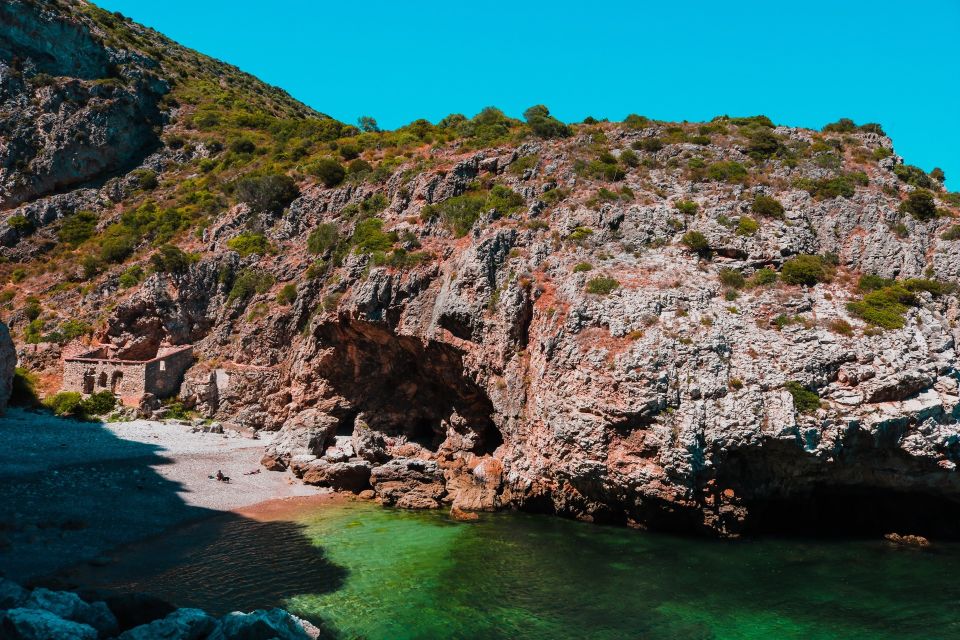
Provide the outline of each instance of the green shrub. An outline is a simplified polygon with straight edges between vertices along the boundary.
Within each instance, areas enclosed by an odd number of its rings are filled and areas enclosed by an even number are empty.
[[[247,176],[237,181],[234,186],[234,192],[238,200],[250,206],[253,211],[262,212],[279,213],[299,196],[299,190],[294,180],[289,176],[282,174],[268,174],[257,176]]]
[[[946,177],[943,168],[936,167],[928,174],[932,179],[941,185],[944,185]]]
[[[785,385],[785,387],[792,397],[795,410],[802,414],[811,413],[820,408],[820,399],[817,393],[807,388],[799,382],[795,381],[788,381]]]
[[[523,197],[502,185],[496,185],[486,194],[476,192],[450,198],[438,204],[425,206],[421,211],[421,218],[427,220],[439,216],[446,227],[450,229],[456,237],[463,237],[469,232],[483,213],[490,209],[495,209],[502,215],[508,215],[520,209],[524,202]]]
[[[621,151],[619,159],[621,163],[628,167],[634,168],[638,166],[640,161],[636,153],[630,149],[626,149]]]
[[[485,206],[489,209],[495,209],[502,215],[507,215],[520,209],[524,203],[523,197],[504,185],[497,184],[492,187],[488,195]]]
[[[645,138],[635,142],[631,145],[634,149],[650,153],[655,153],[659,151],[663,148],[664,144],[662,140],[658,138]]]
[[[570,136],[572,132],[568,126],[550,115],[548,108],[543,105],[536,105],[524,111],[524,117],[535,136],[542,138],[561,138]]]
[[[104,415],[112,411],[116,405],[116,398],[112,392],[105,390],[91,395],[82,401],[81,410],[81,415],[96,416]]]
[[[40,403],[36,390],[38,381],[36,375],[22,367],[16,367],[13,376],[11,394],[8,402],[11,406],[28,407],[37,407]]]
[[[364,176],[373,172],[373,166],[365,160],[359,158],[352,161],[347,168],[347,175],[354,177]]]
[[[135,238],[128,234],[123,233],[114,235],[106,237],[102,240],[100,250],[100,257],[104,262],[113,263],[122,263],[129,256],[133,253],[136,242]]]
[[[606,295],[618,288],[621,284],[616,279],[604,276],[598,276],[588,281],[586,285],[586,291],[591,294]]]
[[[296,284],[290,283],[280,289],[276,298],[278,303],[285,305],[290,305],[296,300],[297,294]]]
[[[150,262],[155,271],[159,273],[172,273],[177,274],[184,273],[189,270],[191,259],[187,254],[177,247],[172,245],[163,245],[150,257]]]
[[[735,289],[741,289],[745,284],[745,280],[742,274],[739,270],[731,268],[722,268],[719,273],[719,277],[720,281],[724,286],[731,287]]]
[[[628,114],[623,122],[626,127],[634,130],[643,128],[649,126],[650,122],[651,122],[649,118],[636,114]]]
[[[60,392],[45,399],[42,403],[55,414],[59,416],[79,417],[84,417],[84,410],[82,393],[77,392]]]
[[[593,268],[592,264],[587,262],[581,262],[574,266],[573,271],[574,273],[585,272],[592,270]]]
[[[255,294],[262,294],[267,292],[272,286],[274,282],[273,276],[269,273],[265,271],[253,268],[247,268],[240,271],[233,280],[233,284],[228,295],[228,302],[241,301],[246,301]]]
[[[339,150],[341,157],[345,160],[355,160],[360,154],[361,150],[359,146],[353,143],[343,143],[339,145]]]
[[[740,163],[733,161],[718,161],[707,166],[706,171],[706,176],[709,180],[717,182],[738,183],[745,183],[749,175],[746,168]]]
[[[804,179],[797,181],[796,186],[807,191],[814,197],[818,199],[830,199],[838,197],[852,197],[855,193],[856,185],[868,185],[868,177],[862,172],[853,172],[834,177],[815,180]]]
[[[805,254],[801,254],[784,262],[781,271],[781,277],[786,284],[812,286],[820,282],[826,281],[828,277],[828,272],[823,260],[820,256]]]
[[[858,285],[858,289],[863,292],[874,291],[890,286],[895,283],[895,280],[883,278],[877,275],[871,274],[864,274],[859,278]]]
[[[682,237],[682,242],[692,251],[699,254],[707,253],[710,249],[709,242],[706,237],[701,231],[692,230],[685,233]]]
[[[916,189],[908,195],[907,199],[901,204],[900,209],[903,213],[908,213],[918,220],[923,221],[934,219],[937,215],[937,211],[936,202],[933,193],[925,189]]]
[[[118,283],[120,287],[126,289],[137,285],[142,280],[144,273],[142,267],[136,265],[129,268],[120,275],[118,279]]]
[[[246,257],[253,254],[264,255],[270,252],[272,248],[266,237],[261,234],[252,232],[244,232],[227,241],[227,247],[231,250],[235,251],[242,257]]]
[[[30,322],[31,321],[36,320],[40,315],[42,311],[39,301],[35,298],[31,297],[26,303],[23,309],[24,314]]]
[[[617,159],[608,152],[602,152],[598,158],[587,163],[579,160],[575,162],[574,167],[577,172],[583,175],[597,179],[613,182],[621,180],[626,176],[626,171],[618,163]]]
[[[953,225],[947,229],[942,233],[940,237],[944,240],[951,241],[960,239],[960,225]]]
[[[59,240],[72,246],[77,246],[92,236],[98,220],[97,216],[93,212],[87,211],[80,211],[63,219],[58,234]]]
[[[860,301],[849,303],[847,307],[849,312],[870,324],[887,329],[897,329],[903,327],[905,323],[905,315],[909,306],[916,303],[915,296],[900,285],[895,284],[867,293]]]
[[[62,342],[67,342],[92,333],[92,328],[90,324],[81,320],[75,319],[70,319],[63,322],[59,328],[59,333],[62,337]]]
[[[397,248],[388,253],[378,252],[373,253],[373,264],[380,266],[387,266],[400,269],[405,269],[412,268],[424,262],[430,261],[433,257],[429,252],[409,252],[402,248]]]
[[[893,170],[895,175],[902,181],[919,188],[926,189],[934,189],[940,186],[926,173],[918,167],[904,164],[906,165],[896,165]]]
[[[754,219],[747,216],[740,216],[736,230],[736,234],[743,236],[750,236],[755,234],[759,229],[759,223]]]
[[[398,239],[396,232],[384,232],[382,229],[384,220],[377,218],[368,218],[357,223],[350,243],[361,253],[372,253],[378,251],[383,252],[389,250]]]
[[[694,215],[699,211],[699,206],[696,202],[685,200],[680,200],[676,202],[675,201],[674,206],[677,210],[686,215]]]
[[[857,130],[857,126],[853,120],[848,118],[841,118],[836,122],[825,125],[822,129],[823,132],[844,133],[851,133]]]
[[[578,245],[582,245],[587,239],[591,237],[593,233],[593,229],[589,228],[590,227],[579,226],[566,237],[566,240]]]
[[[339,237],[338,229],[336,225],[331,223],[322,223],[309,233],[307,244],[308,251],[312,254],[325,254],[337,244]]]
[[[750,278],[749,283],[751,287],[762,286],[773,284],[777,281],[777,272],[772,269],[765,267],[757,270]]]
[[[755,197],[751,207],[753,212],[759,215],[772,218],[783,218],[785,211],[783,205],[776,199],[766,195],[760,194]]]
[[[256,144],[250,139],[246,137],[242,137],[235,139],[231,142],[229,147],[230,151],[236,154],[249,154],[256,151]]]
[[[27,235],[34,230],[34,225],[28,218],[22,215],[14,215],[7,219],[7,225],[21,235]]]
[[[539,161],[539,156],[535,155],[527,155],[519,158],[509,165],[508,171],[513,175],[522,176],[527,170],[535,167]]]
[[[149,191],[155,189],[159,184],[156,172],[149,169],[141,169],[133,172],[133,175],[136,179],[139,187],[144,190]]]
[[[762,159],[771,157],[777,153],[781,148],[781,143],[779,138],[768,128],[754,129],[749,135],[747,147],[748,154],[752,157]]]

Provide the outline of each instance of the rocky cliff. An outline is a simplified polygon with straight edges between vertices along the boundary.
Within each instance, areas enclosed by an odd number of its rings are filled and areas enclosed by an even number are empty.
[[[373,493],[385,504],[477,510],[514,507],[607,522],[723,534],[802,528],[958,534],[950,512],[960,498],[956,348],[958,196],[944,191],[940,178],[905,164],[879,126],[840,121],[820,131],[777,126],[765,118],[717,118],[705,124],[667,123],[630,115],[623,123],[589,121],[566,127],[537,106],[518,122],[491,108],[470,119],[455,114],[435,125],[421,120],[394,132],[362,131],[301,108],[245,76],[198,84],[176,72],[188,61],[198,73],[222,67],[177,48],[156,62],[151,32],[114,16],[114,36],[135,69],[155,68],[157,92],[170,87],[160,112],[162,145],[133,172],[53,196],[46,180],[8,168],[5,219],[9,320],[32,346],[20,355],[32,367],[55,377],[57,344],[90,333],[131,351],[192,341],[199,359],[186,376],[179,399],[185,408],[241,427],[280,431],[263,464],[319,485]],[[106,18],[65,2],[57,15],[98,35]],[[9,39],[24,69],[40,69],[46,55]],[[14,115],[28,131],[46,111]],[[123,85],[140,100],[153,99],[135,83]],[[15,94],[43,92],[22,79]],[[31,143],[32,158],[57,156]],[[5,136],[8,151],[22,139]],[[100,71],[70,69],[78,77]]]

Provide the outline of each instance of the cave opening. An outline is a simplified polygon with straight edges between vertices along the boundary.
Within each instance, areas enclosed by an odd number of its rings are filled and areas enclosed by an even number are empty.
[[[385,325],[342,318],[335,322],[325,323],[317,328],[315,335],[322,346],[327,347],[317,366],[318,373],[328,381],[336,393],[348,402],[350,408],[341,418],[339,434],[351,433],[355,417],[361,415],[371,428],[391,436],[401,436],[435,453],[451,429],[463,436],[471,452],[479,454],[492,453],[502,442],[502,437],[493,420],[493,406],[485,391],[466,373],[461,352],[448,344],[393,334]]]
[[[919,535],[931,538],[948,539],[960,539],[960,500],[918,491],[901,491],[884,487],[840,486],[823,484],[792,495],[746,501],[749,513],[743,533],[750,535],[798,535],[840,537],[866,537],[875,538],[891,533]]]
[[[889,533],[951,539],[960,538],[960,484],[932,462],[913,458],[898,448],[874,446],[865,440],[854,443],[829,463],[819,459],[791,443],[767,442],[762,446],[732,452],[717,469],[717,481],[720,487],[733,489],[747,512],[741,533],[749,535],[784,535],[875,538]]]

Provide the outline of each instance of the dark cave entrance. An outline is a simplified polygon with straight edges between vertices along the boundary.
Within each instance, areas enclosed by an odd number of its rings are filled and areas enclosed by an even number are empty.
[[[852,487],[819,485],[794,495],[746,501],[750,512],[744,533],[754,535],[786,534],[797,535],[877,538],[889,533],[910,534],[943,539],[960,539],[960,501],[919,491],[901,491],[880,487]]]
[[[341,318],[338,322],[327,323],[318,327],[315,334],[321,345],[330,347],[318,365],[318,373],[329,381],[336,393],[348,401],[350,408],[341,415],[338,434],[346,435],[352,432],[354,419],[361,414],[371,428],[393,436],[405,436],[407,440],[435,452],[446,438],[448,424],[469,443],[469,450],[478,454],[492,453],[503,441],[492,419],[493,406],[485,392],[465,371],[461,353],[451,345],[407,336],[396,336],[384,325]]]
[[[876,538],[889,533],[910,534],[946,539],[960,539],[960,484],[953,473],[938,468],[934,462],[917,459],[896,448],[874,446],[872,441],[849,446],[837,460],[827,463],[805,452],[792,443],[766,442],[763,446],[732,452],[718,468],[717,481],[720,487],[733,489],[748,513],[741,532],[750,535],[796,535]]]

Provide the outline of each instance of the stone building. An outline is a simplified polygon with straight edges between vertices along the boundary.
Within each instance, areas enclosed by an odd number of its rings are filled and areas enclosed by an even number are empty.
[[[125,359],[119,356],[113,346],[104,344],[80,353],[63,358],[63,390],[89,394],[109,390],[119,397],[124,405],[137,406],[146,393],[160,398],[171,396],[178,391],[185,371],[193,362],[192,345],[161,346],[152,358],[141,360]]]

